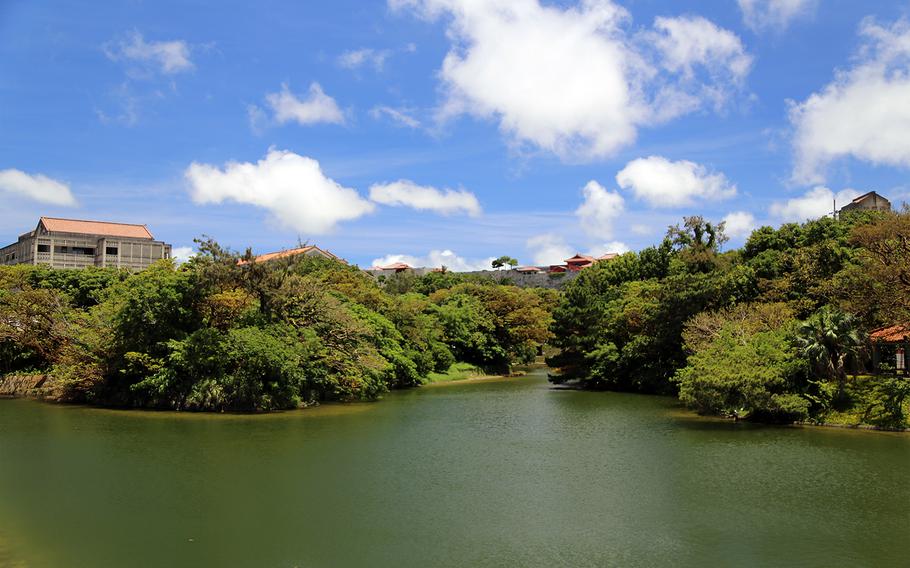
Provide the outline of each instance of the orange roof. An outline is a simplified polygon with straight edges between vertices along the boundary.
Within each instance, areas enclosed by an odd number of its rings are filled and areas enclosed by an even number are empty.
[[[570,258],[565,260],[565,262],[576,261],[594,262],[594,257],[578,254]]]
[[[902,342],[910,338],[910,326],[904,325],[895,325],[888,327],[882,328],[875,330],[870,334],[870,338],[874,341],[890,343]]]
[[[255,257],[255,262],[263,262],[294,256],[301,254],[306,254],[313,251],[317,251],[326,257],[335,260],[346,263],[347,262],[330,252],[313,245],[289,249],[280,251],[262,254]],[[246,261],[240,261],[239,264],[246,264]]]
[[[411,266],[405,263],[397,262],[399,263],[394,263],[386,266],[374,267],[374,269],[383,270],[398,270],[411,269]]]
[[[607,253],[597,258],[596,260],[601,261],[606,261],[614,259],[620,256],[618,253]]]
[[[40,222],[48,232],[54,232],[86,234],[154,240],[154,238],[145,225],[83,220],[79,220],[45,217],[41,217]]]

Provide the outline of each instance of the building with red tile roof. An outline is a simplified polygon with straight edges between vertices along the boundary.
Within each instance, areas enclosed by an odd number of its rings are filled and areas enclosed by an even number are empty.
[[[890,343],[902,343],[910,340],[910,325],[895,325],[877,329],[870,333],[870,338],[873,342]]]
[[[160,259],[171,258],[171,245],[156,240],[146,225],[104,221],[41,217],[35,229],[20,236],[17,242],[0,249],[0,264],[44,264],[54,268],[117,267],[135,269],[143,269]]]
[[[311,256],[319,256],[347,264],[345,260],[326,250],[314,245],[305,246],[273,252],[258,255],[254,258],[255,262],[266,262],[279,259],[293,257],[298,255]],[[246,264],[246,261],[240,261],[239,264]]]
[[[589,267],[593,265],[596,259],[592,256],[582,255],[579,253],[566,260],[565,261],[567,269],[574,271],[581,270]]]
[[[396,273],[414,269],[410,265],[401,262],[397,262],[386,266],[375,266],[370,268],[369,271],[374,272],[392,272]]]

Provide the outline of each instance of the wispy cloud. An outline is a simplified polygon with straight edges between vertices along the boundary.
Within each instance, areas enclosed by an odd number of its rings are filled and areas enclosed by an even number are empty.
[[[793,20],[810,15],[817,8],[818,0],[738,0],[738,4],[742,12],[744,22],[748,27],[757,32],[769,29],[779,31],[785,29]]]
[[[132,126],[138,123],[142,114],[141,109],[147,102],[163,99],[177,91],[175,75],[192,71],[195,67],[191,57],[194,47],[184,40],[151,41],[146,39],[139,31],[134,30],[125,34],[122,38],[108,42],[102,46],[102,51],[109,60],[121,64],[125,77],[118,85],[109,91],[109,97],[115,102],[116,110],[96,108],[95,113],[101,123]]]
[[[169,75],[188,71],[193,69],[194,65],[190,58],[191,48],[185,40],[153,41],[146,41],[141,33],[135,30],[127,34],[125,38],[105,44],[103,50],[106,56],[113,61],[123,61],[133,64],[138,64],[160,73]]]
[[[347,51],[338,56],[337,61],[338,65],[344,68],[351,69],[358,69],[365,66],[369,66],[378,71],[382,71],[386,61],[392,53],[391,50],[385,49],[378,50],[369,48],[360,49]]]
[[[413,109],[407,108],[396,108],[384,105],[380,105],[370,109],[370,116],[377,120],[384,118],[390,119],[394,124],[405,127],[415,129],[421,127],[421,122],[413,116]]]
[[[397,53],[413,53],[417,50],[415,43],[409,43],[403,47],[396,49],[359,48],[345,51],[336,57],[336,61],[337,65],[343,68],[351,70],[358,70],[364,68],[370,68],[377,72],[382,72],[385,68],[387,62],[391,57]]]

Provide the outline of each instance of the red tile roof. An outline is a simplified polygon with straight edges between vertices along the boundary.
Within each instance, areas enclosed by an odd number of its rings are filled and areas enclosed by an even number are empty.
[[[405,263],[397,262],[399,263],[395,263],[385,266],[378,266],[370,268],[373,270],[402,270],[411,269],[412,267]]]
[[[596,260],[601,261],[606,261],[614,259],[620,256],[618,253],[607,253],[597,258]]]
[[[895,325],[875,330],[870,334],[870,338],[874,341],[889,343],[895,343],[902,342],[910,338],[910,325]]]
[[[594,257],[585,255],[577,254],[570,258],[565,260],[565,262],[579,261],[592,262],[595,260]]]
[[[40,222],[47,231],[54,232],[98,235],[131,238],[154,240],[153,236],[145,225],[83,220],[79,220],[45,217],[41,217]]]
[[[292,249],[288,249],[280,251],[262,254],[255,257],[255,262],[262,262],[304,254],[316,251],[320,253],[327,258],[346,263],[347,262],[330,252],[313,245],[312,245]],[[246,264],[246,261],[240,261],[239,264]]]

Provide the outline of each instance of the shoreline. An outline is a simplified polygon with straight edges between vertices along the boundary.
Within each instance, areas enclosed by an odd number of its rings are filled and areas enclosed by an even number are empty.
[[[431,387],[443,385],[462,384],[474,382],[478,382],[495,380],[514,379],[525,377],[530,373],[526,371],[519,371],[509,374],[496,374],[490,375],[484,374],[463,378],[448,380],[441,380],[424,383],[414,388]],[[408,389],[399,389],[403,391]]]
[[[152,415],[170,414],[188,416],[235,416],[239,417],[308,414],[300,411],[314,411],[322,409],[321,414],[332,408],[355,408],[382,401],[382,397],[368,401],[329,401],[292,408],[258,412],[228,411],[197,411],[136,407],[120,407],[64,401],[54,394],[53,385],[49,385],[46,375],[9,375],[0,377],[0,401],[7,399],[20,399],[60,405],[116,412],[137,412]],[[899,434],[910,434],[910,428],[889,428],[868,424],[851,424],[804,421],[781,424],[736,420],[728,417],[700,415],[682,405],[674,397],[674,403],[682,419],[695,419],[728,424],[742,423],[762,427],[793,427],[819,429],[832,429]],[[389,391],[386,395],[416,389],[525,378],[535,370],[546,369],[545,365],[536,364],[523,366],[511,374],[484,374],[456,379],[427,382],[417,386]],[[581,388],[576,385],[551,385],[551,390],[596,393],[624,392],[605,390],[592,390]],[[668,397],[664,395],[646,393],[627,393],[657,397]]]

